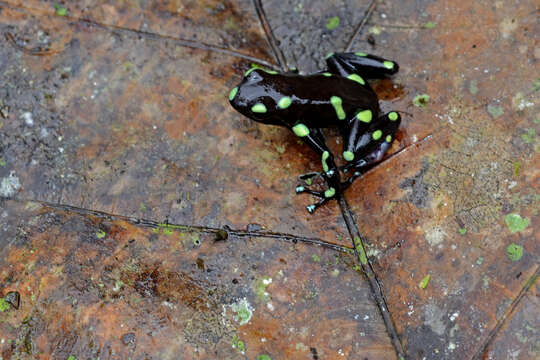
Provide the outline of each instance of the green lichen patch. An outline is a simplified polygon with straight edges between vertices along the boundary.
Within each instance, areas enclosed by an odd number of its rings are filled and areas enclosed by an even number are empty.
[[[4,312],[10,309],[10,303],[5,300],[4,298],[0,298],[0,312]]]
[[[465,228],[459,228],[458,231],[459,234],[464,235],[467,233],[467,229]]]
[[[262,354],[257,356],[257,360],[272,360],[272,359],[269,355],[265,354]]]
[[[505,222],[511,233],[514,233],[519,232],[523,230],[527,227],[528,227],[530,223],[530,219],[528,218],[521,218],[520,214],[514,213],[512,213],[505,216]]]
[[[312,257],[313,261],[317,263],[320,263],[321,260],[319,256],[315,254],[313,254]]]
[[[487,106],[487,110],[490,115],[494,118],[498,118],[500,116],[504,113],[504,111],[502,107],[497,105],[491,105],[491,104]]]
[[[340,23],[340,21],[339,17],[335,16],[333,17],[332,17],[327,20],[326,27],[328,30],[332,30],[338,27]]]
[[[237,302],[230,305],[230,307],[233,313],[233,318],[239,325],[243,325],[247,324],[250,320],[253,314],[253,310],[254,310],[247,300],[247,299],[243,298]]]
[[[525,133],[522,133],[521,136],[522,140],[526,143],[530,144],[534,142],[535,140],[535,129],[531,128],[529,128],[525,130]]]
[[[506,247],[506,253],[510,260],[512,261],[516,261],[520,260],[523,255],[523,247],[514,243],[511,244]]]
[[[245,345],[243,341],[241,341],[237,335],[234,335],[232,339],[232,346],[233,348],[238,350],[240,353],[244,354],[245,352]]]
[[[428,21],[424,26],[425,29],[432,29],[436,27],[437,23],[430,21]]]
[[[430,273],[423,278],[419,284],[419,287],[423,289],[425,289],[427,286],[431,278],[431,277]]]
[[[103,239],[106,235],[106,232],[102,230],[98,230],[96,233],[96,237],[99,239]]]
[[[6,165],[6,161],[2,158],[0,158],[0,167],[5,167]]]
[[[258,299],[264,302],[266,302],[270,300],[270,295],[267,291],[267,287],[272,283],[272,278],[267,276],[263,276],[263,277],[258,278],[254,281],[252,286],[254,294],[255,294]]]
[[[420,94],[416,96],[415,96],[413,100],[413,104],[418,107],[425,108],[428,103],[430,99],[430,96],[427,94]]]
[[[60,4],[55,2],[54,7],[56,11],[56,15],[59,16],[66,16],[67,14],[67,9]]]

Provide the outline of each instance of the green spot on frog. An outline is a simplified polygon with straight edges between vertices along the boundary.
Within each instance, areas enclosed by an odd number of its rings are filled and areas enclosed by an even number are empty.
[[[504,113],[504,111],[502,107],[497,105],[491,105],[491,104],[487,106],[487,110],[490,115],[494,118],[498,118],[500,116]]]
[[[322,75],[327,77],[331,77],[333,75],[331,73],[327,72],[323,72]]]
[[[342,99],[338,96],[332,96],[330,99],[330,101],[336,112],[336,114],[339,120],[344,120],[346,116],[342,106]]]
[[[372,118],[372,114],[371,110],[363,110],[365,111],[361,111],[356,115],[357,119],[365,123],[367,123],[371,122]]]
[[[430,99],[430,96],[426,94],[418,94],[413,100],[413,104],[418,107],[425,108]]]
[[[427,286],[431,278],[431,277],[430,273],[423,278],[419,284],[419,287],[423,289],[425,289]]]
[[[377,130],[373,132],[372,137],[375,140],[379,140],[382,136],[382,132],[381,130]]]
[[[394,68],[394,63],[390,61],[384,61],[383,64],[383,66],[390,70]]]
[[[308,127],[301,123],[295,125],[292,129],[296,136],[297,135],[299,137],[304,137],[308,135],[309,135],[310,132]]]
[[[257,113],[266,113],[267,111],[267,109],[265,105],[261,103],[256,103],[258,104],[253,105],[251,109],[252,112]]]
[[[512,213],[505,216],[505,222],[511,233],[514,233],[519,232],[523,230],[527,227],[528,227],[530,223],[530,219],[528,218],[523,218],[519,215],[521,214]]]
[[[292,103],[292,99],[289,97],[287,96],[283,96],[278,102],[278,107],[281,109],[285,109],[289,107]]]
[[[330,18],[329,18],[326,24],[326,28],[329,30],[332,30],[338,27],[340,23],[340,21],[339,17],[335,16]]]
[[[327,198],[330,198],[334,196],[336,192],[335,189],[336,188],[331,187],[324,192],[324,196]]]
[[[366,53],[362,52],[355,52],[354,54],[361,57],[366,57],[367,55]]]
[[[235,87],[230,91],[229,96],[229,100],[232,101],[235,97],[237,93],[238,89],[238,87]]]
[[[516,261],[520,260],[523,255],[523,247],[514,243],[511,243],[511,244],[507,246],[506,251],[507,255],[511,261]]]
[[[355,81],[361,84],[361,85],[365,85],[365,82],[363,78],[356,74],[350,74],[347,78],[351,80]]]
[[[385,140],[387,143],[391,143],[392,139],[392,136],[391,135],[387,135],[385,139]]]
[[[326,162],[326,161],[329,157],[329,153],[328,151],[324,151],[321,158],[322,162],[322,166],[324,171],[327,172],[329,171],[329,168]]]
[[[350,151],[344,151],[343,153],[343,157],[346,161],[350,161],[354,160],[354,153]]]
[[[388,118],[392,121],[396,121],[399,117],[398,113],[396,112],[391,112],[388,114]]]

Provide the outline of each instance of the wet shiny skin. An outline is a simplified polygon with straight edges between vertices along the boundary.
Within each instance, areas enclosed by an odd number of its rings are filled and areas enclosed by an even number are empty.
[[[238,111],[249,118],[260,123],[282,126],[288,128],[321,156],[323,170],[321,174],[326,181],[328,188],[321,192],[313,191],[304,186],[297,187],[297,193],[309,193],[322,198],[319,202],[307,207],[308,211],[312,212],[327,201],[340,195],[367,168],[380,160],[390,146],[401,120],[400,115],[393,111],[381,115],[377,96],[365,79],[372,78],[380,78],[394,74],[399,70],[397,63],[376,56],[363,53],[335,53],[326,58],[327,70],[309,75],[300,75],[294,72],[280,73],[255,68],[248,71],[238,86],[232,89],[229,95],[230,104]],[[321,128],[339,128],[344,143],[342,155],[347,164],[340,169],[336,166],[333,155],[327,146]],[[341,181],[340,170],[353,174],[345,181]]]

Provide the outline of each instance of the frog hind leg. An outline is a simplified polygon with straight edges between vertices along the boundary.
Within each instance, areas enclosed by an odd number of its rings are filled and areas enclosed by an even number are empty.
[[[399,66],[396,62],[378,56],[360,52],[350,52],[346,53],[334,53],[327,57],[326,60],[328,71],[339,76],[348,77],[352,74],[358,74],[369,79],[374,79],[381,78],[392,75],[398,72]]]
[[[392,111],[383,115],[376,121],[369,128],[362,136],[356,145],[355,151],[356,159],[348,164],[345,170],[354,169],[353,173],[341,186],[342,190],[348,188],[354,181],[357,178],[370,168],[382,161],[384,155],[390,147],[401,121],[401,116],[396,111]]]

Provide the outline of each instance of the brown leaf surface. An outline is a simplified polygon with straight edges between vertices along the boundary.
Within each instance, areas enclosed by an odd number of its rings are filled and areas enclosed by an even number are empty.
[[[275,359],[387,359],[396,358],[382,321],[353,255],[304,243],[308,237],[348,246],[352,243],[335,201],[309,216],[304,207],[314,200],[294,195],[297,174],[319,170],[319,160],[285,130],[257,125],[231,110],[225,98],[250,62],[219,52],[184,47],[190,41],[212,44],[274,62],[250,1],[71,2],[57,4],[68,12],[59,17],[52,1],[0,1],[0,191],[15,200],[0,200],[0,298],[0,358],[134,358],[252,359],[265,353]],[[395,59],[402,69],[394,79],[374,83],[384,108],[405,112],[404,121],[388,160],[362,177],[345,193],[362,233],[368,238],[367,253],[380,279],[389,309],[410,359],[531,359],[540,355],[538,322],[539,224],[539,175],[538,62],[538,10],[534,1],[435,1],[380,2],[353,48]],[[281,1],[264,1],[269,21],[289,64],[307,72],[320,69],[326,54],[345,47],[369,2]],[[509,214],[518,214],[526,225],[517,230],[505,222]],[[217,230],[230,224],[229,239],[215,242]],[[413,99],[421,93],[431,96],[425,107],[414,106]],[[337,15],[339,27],[329,31],[326,21]],[[16,291],[21,296],[19,309],[10,304]],[[509,245],[522,249],[521,257],[509,250]],[[339,139],[332,138],[332,147],[339,149]],[[163,223],[184,225],[172,230]],[[429,282],[419,285],[428,274]]]

